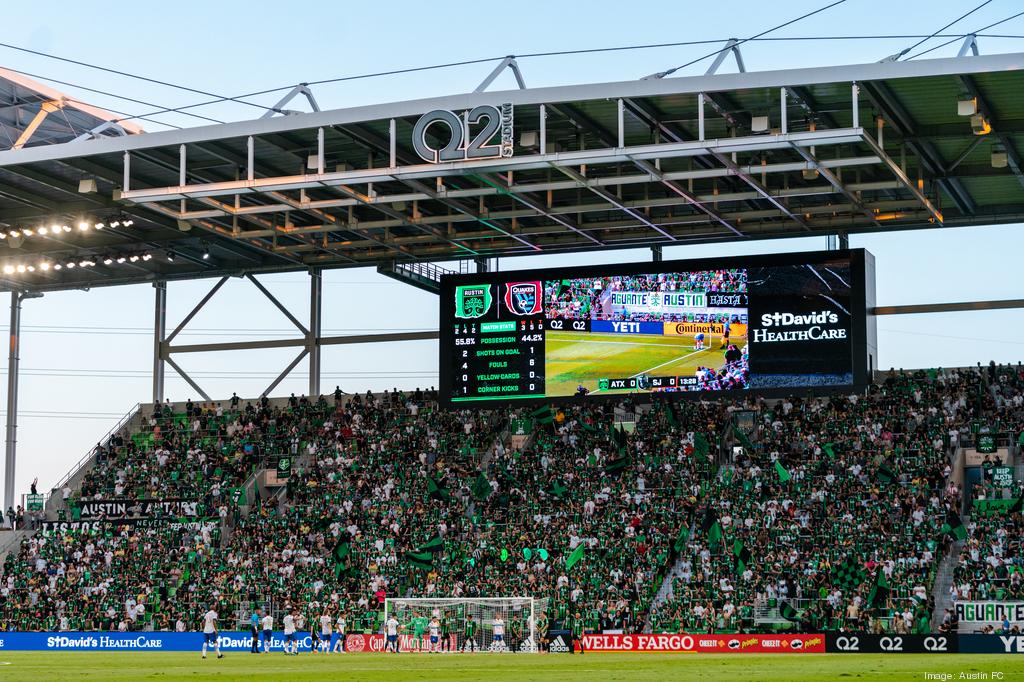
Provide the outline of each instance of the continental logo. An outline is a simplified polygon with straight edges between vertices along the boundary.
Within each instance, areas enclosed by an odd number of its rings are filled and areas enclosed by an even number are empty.
[[[723,335],[725,325],[722,323],[705,323],[683,322],[677,323],[665,322],[663,335],[681,335],[692,336],[701,333],[719,336]],[[747,332],[747,325],[742,323],[730,323],[730,337],[737,337],[745,336]]]

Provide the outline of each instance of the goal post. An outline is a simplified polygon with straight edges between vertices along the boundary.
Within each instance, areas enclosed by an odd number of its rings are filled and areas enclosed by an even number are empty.
[[[385,598],[384,625],[393,617],[398,623],[403,650],[427,652],[481,651],[502,652],[535,652],[539,650],[537,636],[537,620],[546,607],[548,600],[529,597],[504,597],[464,598]],[[435,631],[438,635],[436,643],[431,636]]]

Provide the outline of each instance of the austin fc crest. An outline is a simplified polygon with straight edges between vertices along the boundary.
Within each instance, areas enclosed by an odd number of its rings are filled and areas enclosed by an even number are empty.
[[[490,309],[492,302],[490,285],[467,285],[456,287],[456,302],[455,317],[463,319],[471,319],[483,316]]]
[[[533,281],[531,282],[521,282],[507,283],[504,299],[505,304],[509,311],[516,315],[525,316],[541,313],[543,293],[541,281]]]

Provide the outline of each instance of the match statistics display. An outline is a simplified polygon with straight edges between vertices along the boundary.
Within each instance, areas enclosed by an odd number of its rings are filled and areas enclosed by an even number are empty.
[[[864,250],[854,250],[525,271],[442,277],[441,286],[440,359],[442,396],[453,403],[490,403],[508,400],[609,396],[630,393],[701,394],[752,390],[786,392],[799,388],[845,388],[866,384],[875,362],[873,256]]]

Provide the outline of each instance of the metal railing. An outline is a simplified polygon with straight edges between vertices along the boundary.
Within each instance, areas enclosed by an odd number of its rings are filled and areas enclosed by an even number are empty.
[[[87,454],[80,458],[58,482],[50,489],[51,493],[45,493],[44,502],[44,510],[53,492],[61,489],[64,485],[70,481],[91,461],[96,457],[96,449],[91,447]],[[116,433],[132,421],[140,412],[142,407],[142,403],[136,403],[136,405],[128,412],[103,436],[97,441],[101,444],[108,441]]]

